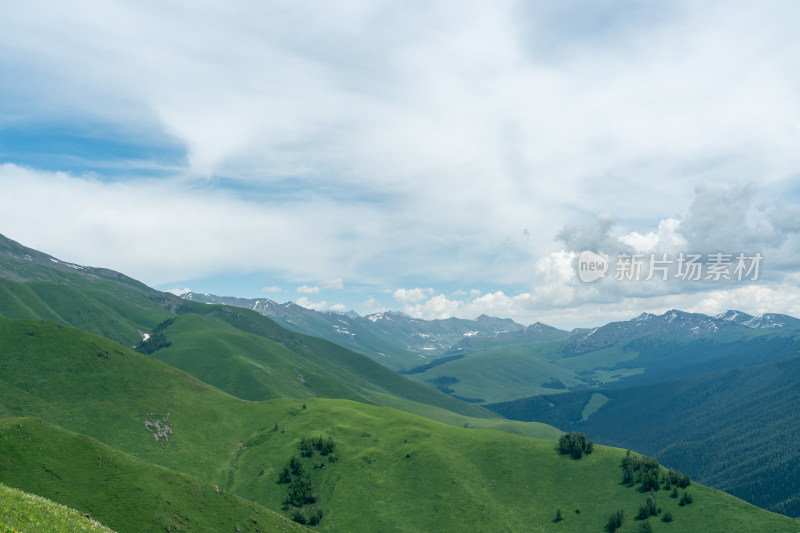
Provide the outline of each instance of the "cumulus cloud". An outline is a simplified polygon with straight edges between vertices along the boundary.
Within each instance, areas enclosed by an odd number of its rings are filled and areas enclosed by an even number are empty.
[[[365,301],[360,302],[355,306],[361,314],[365,315],[373,313],[384,312],[390,309],[384,305],[376,300],[373,296],[369,296]]]
[[[685,238],[690,249],[695,250],[726,250],[730,251],[749,250],[778,246],[783,239],[781,231],[753,210],[757,187],[752,184],[741,186],[726,184],[709,183],[697,186],[695,198],[690,207],[687,216],[681,220],[678,230]]]
[[[629,248],[619,240],[611,236],[611,231],[616,224],[616,217],[610,213],[604,213],[597,216],[593,223],[579,226],[569,224],[563,227],[556,235],[556,240],[564,243],[568,251],[577,252],[588,250],[602,252],[623,251]]]
[[[303,294],[315,294],[319,293],[320,289],[318,286],[313,286],[304,285],[300,286],[296,289],[298,293]]]
[[[556,240],[568,248],[546,254],[533,264],[533,282],[529,290],[512,295],[499,291],[487,293],[456,291],[449,297],[429,291],[417,294],[413,301],[405,301],[404,311],[412,316],[429,319],[452,315],[470,319],[481,314],[514,317],[524,322],[539,320],[562,326],[587,326],[615,319],[628,319],[645,310],[658,313],[674,308],[714,314],[733,308],[752,313],[772,312],[798,313],[800,306],[794,301],[800,294],[798,286],[797,211],[781,202],[757,201],[759,191],[751,185],[703,185],[696,188],[696,197],[682,214],[660,220],[652,230],[641,224],[635,229],[618,227],[615,218],[609,215],[599,215],[593,224],[568,226],[556,233]],[[611,256],[607,278],[595,283],[582,283],[577,275],[578,249],[605,250]],[[704,265],[700,279],[692,282],[677,274],[677,259],[682,252],[701,254]],[[621,254],[639,254],[644,262],[640,276],[626,281],[616,271]],[[757,278],[753,272],[739,280],[735,274],[736,254],[744,251],[748,261],[757,253],[763,254]],[[714,253],[721,250],[730,254],[729,279],[712,277],[708,265]],[[659,270],[651,274],[647,268],[654,258],[658,261],[666,257],[666,281]],[[724,226],[717,239],[712,239],[716,223]]]
[[[690,249],[686,237],[680,232],[681,220],[674,218],[668,218],[658,222],[658,227],[656,231],[650,231],[643,234],[633,231],[619,238],[619,241],[629,246],[634,250],[638,252],[667,252],[674,253]]]
[[[322,311],[326,309],[327,305],[327,301],[314,302],[306,297],[299,297],[295,303],[300,306],[305,308],[310,309],[317,311]]]
[[[262,292],[271,293],[278,293],[282,292],[282,288],[278,286],[266,286],[262,288]]]
[[[633,303],[686,295],[688,303],[706,288],[651,284],[579,284],[574,278],[575,254],[586,248],[606,252],[695,249],[762,250],[776,285],[800,263],[800,220],[795,183],[800,166],[797,49],[800,38],[793,23],[800,11],[796,2],[778,0],[770,9],[744,3],[713,2],[641,3],[621,9],[601,5],[506,2],[463,4],[441,1],[412,6],[378,2],[291,4],[243,0],[230,3],[87,2],[33,0],[0,4],[0,70],[10,73],[0,85],[0,135],[11,127],[50,124],[76,138],[75,125],[90,124],[83,133],[102,148],[110,140],[132,152],[136,169],[159,169],[158,178],[125,174],[103,162],[65,158],[78,169],[58,173],[48,157],[3,152],[1,162],[27,162],[0,166],[0,227],[10,237],[76,262],[115,268],[151,284],[189,284],[204,276],[265,272],[285,286],[325,279],[301,294],[363,286],[374,294],[399,285],[483,287],[487,294],[458,295],[431,289],[390,291],[396,302],[427,316],[495,309],[530,317],[544,309],[621,312]],[[166,162],[142,147],[156,146],[166,137],[186,158]],[[360,294],[352,300],[363,312],[385,306]]]
[[[401,288],[393,291],[393,297],[395,301],[402,303],[413,303],[421,301],[433,293],[433,288],[417,288],[409,289]]]

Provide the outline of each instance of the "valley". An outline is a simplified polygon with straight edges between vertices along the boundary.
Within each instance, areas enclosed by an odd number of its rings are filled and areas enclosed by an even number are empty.
[[[797,473],[777,466],[795,458],[785,443],[797,438],[787,413],[796,402],[792,395],[794,335],[791,329],[757,328],[713,318],[664,314],[646,328],[615,323],[607,332],[597,331],[597,344],[542,324],[498,332],[502,320],[479,318],[492,328],[466,337],[455,327],[442,339],[440,358],[396,372],[365,354],[303,332],[288,330],[255,310],[176,298],[102,269],[65,266],[7,240],[0,240],[0,272],[5,273],[0,319],[0,480],[7,487],[58,502],[116,531],[337,531],[602,531],[617,510],[626,517],[621,531],[633,531],[646,521],[654,531],[799,531],[793,515],[798,490],[790,484],[768,490],[782,501],[754,500],[754,492],[740,492],[751,504],[693,481],[685,490],[694,500],[688,506],[669,496],[667,467],[657,467],[659,515],[648,520],[635,519],[648,494],[644,469],[624,484],[626,448],[657,457],[663,464],[731,492]],[[596,443],[580,460],[557,453],[562,431],[580,431]],[[736,439],[757,430],[760,410],[740,402],[761,397],[771,406],[772,433],[761,439]],[[710,435],[703,445],[683,447],[675,435],[704,426]],[[672,369],[679,377],[663,386],[654,376],[666,373],[662,353],[677,353]],[[303,441],[329,439],[333,452],[304,451]],[[711,421],[720,413],[732,417],[743,412],[737,424],[715,427]],[[767,457],[751,470],[740,468],[742,454]],[[298,463],[297,478],[281,483],[283,466]],[[724,382],[749,392],[744,396],[725,390]],[[651,405],[666,399],[670,409],[654,412]],[[704,320],[710,325],[698,336],[694,320]],[[739,476],[717,473],[732,464]],[[664,336],[656,321],[673,323]],[[774,514],[752,503],[789,515]]]

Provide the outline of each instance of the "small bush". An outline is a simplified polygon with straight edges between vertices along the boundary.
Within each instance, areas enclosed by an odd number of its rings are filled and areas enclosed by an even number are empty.
[[[637,514],[637,519],[640,520],[646,520],[650,516],[644,504],[641,504],[639,510]]]
[[[278,479],[278,483],[281,484],[290,483],[292,478],[290,470],[288,465],[283,467],[283,470],[279,474]]]
[[[646,492],[659,490],[660,486],[658,482],[658,474],[651,471],[646,471],[642,473],[642,489]]]
[[[593,443],[586,440],[585,434],[581,433],[574,433],[572,432],[564,434],[559,438],[558,451],[560,455],[569,455],[574,459],[581,459],[586,454],[591,454],[593,450]]]
[[[312,440],[307,437],[303,437],[300,442],[299,447],[300,453],[302,457],[311,457],[313,454],[313,449]]]
[[[307,506],[303,507],[296,507],[291,510],[291,519],[300,524],[317,525],[320,521],[322,517],[322,510],[316,506]]]
[[[628,485],[632,485],[635,479],[632,465],[628,463],[624,468],[623,480],[623,484]]]
[[[624,512],[622,509],[618,509],[609,515],[607,522],[607,529],[609,533],[615,533],[622,525],[624,521]]]

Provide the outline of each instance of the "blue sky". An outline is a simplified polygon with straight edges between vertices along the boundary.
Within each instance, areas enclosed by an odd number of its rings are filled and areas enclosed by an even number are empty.
[[[800,10],[795,2],[443,2],[269,2],[39,1],[0,4],[0,233],[72,262],[114,268],[158,288],[299,302],[313,308],[372,312],[391,308],[425,318],[487,314],[566,327],[584,326],[675,308],[711,313],[737,308],[750,313],[773,311],[800,315],[800,190],[800,74],[796,57],[800,39],[793,24]],[[579,281],[575,261],[584,248],[612,257],[621,252],[761,252],[765,259],[758,281],[722,283]]]

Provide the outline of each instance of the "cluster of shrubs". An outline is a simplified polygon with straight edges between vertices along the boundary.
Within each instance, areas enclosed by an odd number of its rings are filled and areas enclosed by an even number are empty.
[[[569,454],[573,459],[581,459],[586,454],[591,454],[593,450],[593,444],[591,441],[587,441],[585,434],[571,432],[560,435],[558,446],[558,452],[563,455]]]
[[[678,498],[678,488],[685,489],[692,484],[690,476],[679,473],[673,470],[663,471],[656,459],[644,456],[633,455],[629,449],[622,461],[623,477],[623,484],[632,485],[638,481],[642,483],[642,490],[649,493],[647,501],[640,506],[637,518],[642,521],[639,528],[640,533],[652,532],[652,527],[646,520],[652,516],[661,515],[662,522],[672,522],[673,518],[670,512],[661,513],[661,508],[656,505],[655,492],[661,489],[671,490],[670,498]],[[679,502],[679,506],[685,506],[693,501],[692,495],[684,489]],[[608,530],[615,531],[612,527],[614,521],[609,518]]]
[[[638,512],[637,517],[640,520],[646,520],[652,516],[656,516],[661,513],[661,508],[657,506],[654,494],[650,494],[647,499],[645,504],[641,505]]]
[[[316,505],[317,495],[310,476],[300,459],[293,455],[278,476],[278,484],[288,484],[288,492],[285,503],[290,512],[291,519],[302,524],[316,525],[322,517],[322,510]]]
[[[299,445],[300,457],[293,456],[280,472],[277,483],[288,485],[285,507],[289,512],[292,520],[301,524],[317,525],[322,517],[322,511],[317,504],[318,497],[310,475],[306,469],[301,457],[312,458],[316,450],[323,456],[328,456],[329,462],[336,462],[336,457],[334,453],[335,445],[332,436],[325,439],[321,436],[317,438],[302,437]],[[314,462],[314,468],[325,468],[321,462]]]
[[[624,513],[622,509],[618,509],[610,514],[607,521],[607,531],[610,533],[614,533],[623,525],[624,519]]]
[[[299,445],[301,456],[306,457],[312,457],[316,449],[322,456],[327,456],[332,455],[335,448],[335,443],[332,437],[330,435],[326,440],[321,436],[314,438],[303,437]]]
[[[691,483],[690,476],[686,475],[670,470],[662,474],[660,466],[656,459],[649,457],[632,455],[629,449],[622,461],[623,477],[623,484],[632,485],[637,481],[637,472],[638,474],[638,481],[642,483],[642,489],[647,492],[660,490],[662,483],[665,490],[670,490],[674,486],[682,488],[688,487]]]
[[[661,515],[661,522],[673,522],[673,515],[668,511],[663,512],[657,504],[655,492],[661,489],[663,484],[664,490],[671,490],[670,498],[678,498],[678,488],[685,489],[692,484],[690,477],[672,470],[663,471],[657,460],[651,457],[635,455],[628,449],[622,461],[623,477],[623,483],[632,486],[637,482],[641,482],[643,491],[648,493],[647,500],[640,507],[636,517],[639,522],[638,533],[652,533],[652,526],[647,519]],[[583,455],[592,451],[592,443],[586,440],[585,435],[581,433],[568,433],[561,436],[559,440],[558,450],[560,454],[569,454],[578,459]],[[608,515],[605,530],[610,533],[614,533],[622,527],[624,522],[624,512],[621,508]],[[688,491],[684,490],[680,498],[679,505],[684,506],[692,503],[693,497]],[[554,522],[559,523],[565,519],[558,508]],[[580,514],[580,509],[576,509],[576,513]]]

